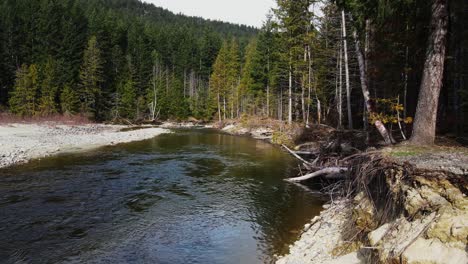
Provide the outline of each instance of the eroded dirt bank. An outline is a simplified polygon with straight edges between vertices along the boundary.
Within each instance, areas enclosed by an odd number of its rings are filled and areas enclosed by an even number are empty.
[[[436,263],[459,264],[468,263],[467,245],[468,229],[467,169],[468,158],[464,153],[448,152],[414,153],[405,157],[399,154],[395,158],[392,154],[401,153],[401,148],[377,153],[360,155],[351,162],[350,178],[341,184],[342,193],[337,195],[322,214],[306,226],[300,239],[290,247],[290,254],[279,258],[278,263],[389,263],[432,264]]]
[[[148,139],[170,131],[166,129],[150,127],[143,129],[133,130],[126,126],[105,125],[97,124],[76,125],[76,126],[56,124],[9,124],[0,126],[0,168],[27,162],[32,159],[40,158],[56,154],[87,150],[98,147]]]

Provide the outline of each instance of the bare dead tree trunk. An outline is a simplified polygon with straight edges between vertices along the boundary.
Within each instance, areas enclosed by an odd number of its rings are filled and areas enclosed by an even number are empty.
[[[157,77],[157,73],[158,69],[156,65],[154,65],[152,74],[153,76],[152,80],[153,92],[153,101],[154,102],[150,103],[150,112],[152,117],[152,121],[154,121],[156,119],[157,101],[157,83],[156,85]]]
[[[305,75],[307,74],[303,73],[302,77],[301,88],[301,100],[302,116],[303,122],[307,123],[306,118],[307,118],[306,114],[306,110],[305,93],[306,79]],[[304,64],[306,64],[307,60],[307,46],[305,46],[304,49]]]
[[[448,19],[447,0],[434,0],[432,6],[431,33],[429,40],[421,85],[412,136],[410,140],[412,144],[433,144],[435,140],[438,103],[440,92],[442,85],[444,71],[447,36],[448,24]]]
[[[339,58],[339,76],[338,95],[338,115],[339,119],[338,128],[341,129],[342,129],[343,125],[342,104],[343,106],[342,91],[342,74],[343,68],[342,70],[343,51],[341,46],[340,45]]]
[[[347,41],[346,24],[345,13],[343,9],[342,14],[342,28],[343,46],[344,52],[345,72],[346,82],[347,102],[348,124],[349,129],[353,129],[352,109],[351,108],[351,91],[350,84],[349,69],[348,56]]]
[[[360,42],[358,38],[356,29],[353,34],[355,42],[355,47],[359,65],[361,85],[363,95],[366,106],[367,111],[371,116],[375,116],[375,106],[373,101],[371,100],[367,82],[367,75],[366,71],[364,58],[360,46]],[[394,141],[392,137],[381,120],[374,120],[375,126],[383,138],[386,144],[392,144]]]
[[[407,99],[408,83],[409,63],[408,58],[409,60],[409,45],[408,40],[409,22],[406,22],[405,41],[406,39],[405,50],[405,61],[404,68],[402,73],[404,78],[404,82],[403,101],[403,120],[406,120],[407,116]],[[406,131],[406,127],[403,127],[402,133],[404,133],[403,130]],[[397,99],[400,100],[400,98]]]
[[[298,177],[285,179],[286,181],[293,182],[299,182],[308,180],[317,177],[328,174],[343,174],[348,171],[348,168],[342,167],[328,167],[306,175]],[[337,175],[337,178],[343,178],[346,176],[342,175],[341,177]]]
[[[220,122],[222,121],[221,111],[220,98],[220,94],[218,90],[217,94],[218,108],[219,123]]]
[[[185,99],[186,96],[186,90],[187,80],[187,76],[186,69],[184,69],[184,74],[183,72],[184,76],[183,89],[183,95]]]
[[[317,123],[320,124],[322,123],[322,111],[321,102],[318,96],[317,81],[316,76],[314,76],[314,90],[316,99],[317,107]]]
[[[283,120],[283,89],[280,89],[280,93],[278,105],[279,107],[278,119],[281,121]]]
[[[225,121],[226,119],[226,97],[224,94],[223,99],[223,115]]]
[[[266,109],[267,107],[266,114],[268,118],[270,115],[270,55],[269,53],[270,51],[268,47],[267,62],[267,70],[268,74],[267,78],[267,82],[266,97],[267,95],[266,102]]]
[[[309,59],[308,66],[308,97],[307,112],[307,116],[306,125],[309,126],[310,118],[310,112],[311,94],[311,86],[312,80],[311,82],[312,70],[311,51],[309,45],[308,54],[308,61]]]
[[[293,119],[292,115],[293,107],[292,82],[292,61],[291,63],[292,58],[290,58],[289,67],[289,78],[288,103],[288,123],[291,124],[292,124]]]

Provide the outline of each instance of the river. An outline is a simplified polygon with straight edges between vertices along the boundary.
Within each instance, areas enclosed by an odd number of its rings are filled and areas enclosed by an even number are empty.
[[[180,130],[175,133],[162,135],[150,140],[102,148],[84,153],[62,155],[34,161],[27,164],[0,170],[0,263],[250,263],[271,263],[275,255],[287,252],[288,245],[296,239],[304,224],[321,211],[322,200],[309,191],[283,181],[284,177],[294,176],[297,169],[297,162],[287,154],[271,144],[245,137],[232,136],[208,130]]]

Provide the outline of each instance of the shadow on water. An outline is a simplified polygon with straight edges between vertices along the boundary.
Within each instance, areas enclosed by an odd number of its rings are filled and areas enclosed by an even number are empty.
[[[297,238],[298,232],[309,219],[318,214],[322,203],[320,199],[302,189],[284,182],[283,178],[291,176],[297,164],[293,159],[274,146],[245,137],[235,137],[207,130],[183,130],[149,140],[99,149],[91,152],[58,156],[35,161],[25,165],[0,170],[0,263],[24,262],[29,263],[268,263],[273,261],[275,254],[285,253],[289,244]]]

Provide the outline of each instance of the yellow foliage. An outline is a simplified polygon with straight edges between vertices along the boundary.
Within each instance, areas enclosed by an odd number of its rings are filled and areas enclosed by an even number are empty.
[[[398,118],[398,113],[404,111],[404,105],[400,104],[398,98],[387,98],[389,99],[381,98],[377,98],[375,101],[378,108],[378,112],[373,114],[369,116],[369,123],[374,124],[378,119],[385,124],[390,124],[388,123],[396,124],[399,122],[403,122],[409,124],[413,122],[413,117],[408,117],[404,120]]]

